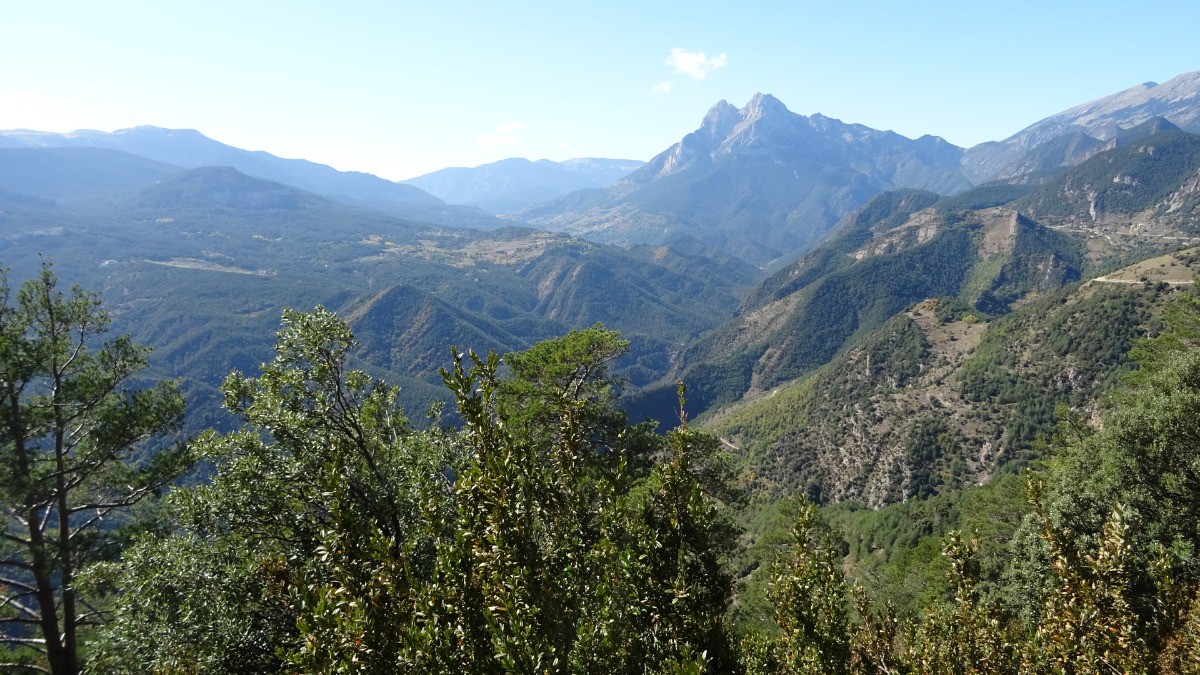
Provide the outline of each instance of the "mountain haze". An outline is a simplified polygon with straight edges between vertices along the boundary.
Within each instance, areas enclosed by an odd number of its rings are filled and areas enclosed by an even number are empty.
[[[557,162],[545,159],[534,161],[521,158],[511,158],[473,168],[457,167],[447,168],[402,182],[418,187],[448,203],[475,206],[492,213],[514,213],[539,202],[551,200],[577,190],[608,187],[645,163],[640,161],[591,158],[580,158]]]
[[[435,370],[447,362],[450,346],[507,352],[601,321],[635,341],[631,354],[615,368],[637,386],[656,380],[669,368],[670,355],[725,318],[758,275],[750,266],[708,250],[685,237],[661,247],[624,249],[514,226],[486,232],[432,225],[355,207],[288,185],[251,176],[229,167],[180,168],[103,148],[0,148],[0,262],[16,281],[34,276],[44,255],[65,281],[101,291],[118,330],[130,332],[138,342],[154,346],[156,372],[182,378],[195,412],[193,424],[215,424],[216,386],[232,368],[252,373],[267,355],[283,307],[310,308],[320,304],[347,317],[360,338],[362,365],[403,385],[406,407],[420,411],[443,394]]]
[[[107,133],[93,130],[58,133],[23,130],[0,131],[0,145],[19,148],[100,148],[119,151],[180,168],[195,168],[209,166],[228,166],[248,175],[296,187],[348,205],[375,210],[402,217],[444,224],[490,229],[507,225],[477,210],[447,205],[437,198],[415,187],[383,179],[367,173],[337,170],[329,166],[301,159],[284,159],[263,151],[249,151],[218,142],[190,129],[167,129],[151,126],[141,126]]]
[[[916,140],[819,115],[808,117],[792,113],[772,95],[758,94],[741,110],[723,100],[709,110],[699,128],[606,191],[579,193],[525,211],[518,216],[535,225],[613,243],[656,243],[678,231],[762,266],[813,246],[838,218],[886,189],[913,187],[948,193],[970,186],[959,170],[961,149],[931,135]]]
[[[151,160],[132,154],[109,149],[85,147],[12,147],[0,149],[0,189],[29,196],[55,200],[75,201],[111,195],[133,190],[181,171],[180,167]]]
[[[635,388],[628,402],[634,415],[677,420],[675,381],[687,382],[689,413],[722,415],[727,404],[749,405],[845,361],[845,372],[883,362],[888,345],[916,346],[914,321],[930,345],[942,331],[912,311],[931,300],[986,324],[1076,281],[1196,241],[1200,228],[1200,140],[1179,127],[1193,123],[1196,77],[1182,76],[1162,85],[1137,87],[1032,125],[1004,148],[1015,149],[1010,178],[971,188],[964,168],[987,149],[963,150],[930,135],[915,140],[822,116],[795,115],[774,97],[760,93],[740,109],[722,100],[708,112],[698,129],[622,178],[637,161],[584,159],[560,163],[507,160],[474,169],[451,169],[421,177],[448,199],[510,201],[591,181],[596,186],[557,196],[505,221],[378,178],[225,146],[194,132],[143,127],[113,133],[0,132],[0,256],[16,278],[29,277],[45,253],[69,279],[106,292],[120,326],[158,349],[155,365],[211,399],[214,385],[230,368],[253,369],[261,358],[282,307],[322,304],[346,316],[362,341],[364,366],[404,384],[406,401],[415,411],[438,392],[435,371],[450,347],[513,350],[599,321],[632,339],[633,353],[615,368]],[[870,498],[886,501],[929,487],[918,479],[888,493],[878,472]],[[976,462],[967,473],[983,477],[991,465]],[[861,495],[843,484],[833,487],[835,496]],[[825,439],[843,439],[843,431],[825,429]],[[843,401],[831,388],[823,400]]]

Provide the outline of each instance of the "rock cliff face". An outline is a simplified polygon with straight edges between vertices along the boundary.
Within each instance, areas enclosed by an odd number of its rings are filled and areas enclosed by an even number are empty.
[[[705,244],[723,249],[759,266],[793,256],[812,246],[842,216],[882,191],[908,186],[947,194],[969,186],[959,171],[961,149],[931,135],[914,140],[889,131],[881,131],[819,115],[805,116],[792,113],[777,98],[759,93],[740,109],[723,100],[710,109],[698,128],[608,190],[583,199],[566,199],[521,214],[530,223],[619,244],[660,243],[683,231]]]
[[[1200,132],[1200,71],[1180,75],[1162,84],[1147,82],[1122,91],[1069,109],[1033,124],[1005,140],[980,144],[969,149],[962,155],[963,173],[974,183],[1013,177],[1031,171],[1078,164],[1100,151],[1111,147],[1123,131],[1161,117],[1186,131]]]
[[[940,138],[928,136],[913,140],[889,131],[881,131],[817,114],[805,116],[792,113],[774,96],[758,93],[741,110],[722,100],[708,111],[699,129],[653,159],[641,170],[630,176],[625,182],[641,186],[657,178],[714,167],[726,163],[763,157],[791,164],[813,161],[832,167],[848,167],[872,180],[894,187],[907,187],[947,192],[968,187],[954,167],[962,150]]]

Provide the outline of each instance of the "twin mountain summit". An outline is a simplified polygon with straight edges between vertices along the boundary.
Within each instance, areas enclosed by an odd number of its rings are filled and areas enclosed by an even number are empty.
[[[99,291],[119,330],[154,348],[152,375],[183,378],[194,429],[227,426],[216,387],[231,369],[251,373],[268,357],[282,307],[326,306],[348,321],[359,341],[354,364],[400,385],[412,417],[444,396],[436,370],[448,361],[450,346],[505,353],[599,322],[632,340],[632,351],[615,368],[625,382],[625,406],[636,418],[678,419],[675,381],[687,382],[689,414],[747,455],[764,487],[805,491],[819,500],[859,498],[877,505],[982,480],[1009,461],[1027,456],[1037,435],[1054,425],[1054,405],[1087,406],[1105,391],[1166,296],[1190,282],[1200,236],[1200,82],[1198,72],[1139,85],[1038,121],[1006,139],[963,149],[932,135],[914,139],[823,116],[794,114],[771,95],[757,94],[741,109],[721,100],[706,113],[699,128],[651,159],[506,160],[474,168],[450,168],[401,182],[223,145],[195,131],[141,127],[109,132],[0,131],[0,258],[14,280],[33,277],[44,255],[65,280]]]

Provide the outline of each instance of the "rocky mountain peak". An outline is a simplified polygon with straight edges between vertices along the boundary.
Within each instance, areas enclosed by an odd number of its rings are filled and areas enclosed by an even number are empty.
[[[714,142],[718,142],[726,137],[741,120],[741,112],[733,105],[722,99],[707,112],[697,133],[702,133]]]
[[[721,148],[721,152],[728,152],[734,145],[743,147],[764,138],[771,138],[775,141],[786,141],[787,137],[793,134],[797,121],[805,118],[789,111],[783,103],[769,94],[756,93],[747,104],[739,112],[741,119],[739,123],[731,132]]]
[[[770,115],[775,115],[790,114],[790,112],[782,102],[770,94],[756,93],[741,111],[743,118],[747,120],[754,119],[760,119]]]
[[[655,167],[632,177],[635,183],[648,178],[676,173],[702,162],[707,162],[758,142],[762,139],[770,137],[778,138],[794,125],[794,120],[801,117],[791,112],[776,98],[768,94],[756,93],[744,107],[739,109],[724,100],[719,101],[706,114],[700,127],[694,132],[688,135],[661,157],[661,163],[650,162]]]

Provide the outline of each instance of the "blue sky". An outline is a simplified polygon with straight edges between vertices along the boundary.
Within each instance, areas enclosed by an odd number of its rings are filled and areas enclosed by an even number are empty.
[[[999,139],[1064,108],[1149,80],[1160,81],[1200,68],[1195,31],[1200,22],[1200,2],[1053,2],[687,2],[344,2],[262,1],[81,2],[0,0],[0,127],[66,131],[78,128],[114,129],[145,124],[198,130],[225,143],[403,179],[447,166],[471,166],[513,156],[557,159],[590,156],[648,159],[696,127],[709,106],[723,98],[741,107],[757,90],[773,94],[796,113],[822,114],[914,137],[933,133],[961,146]]]

